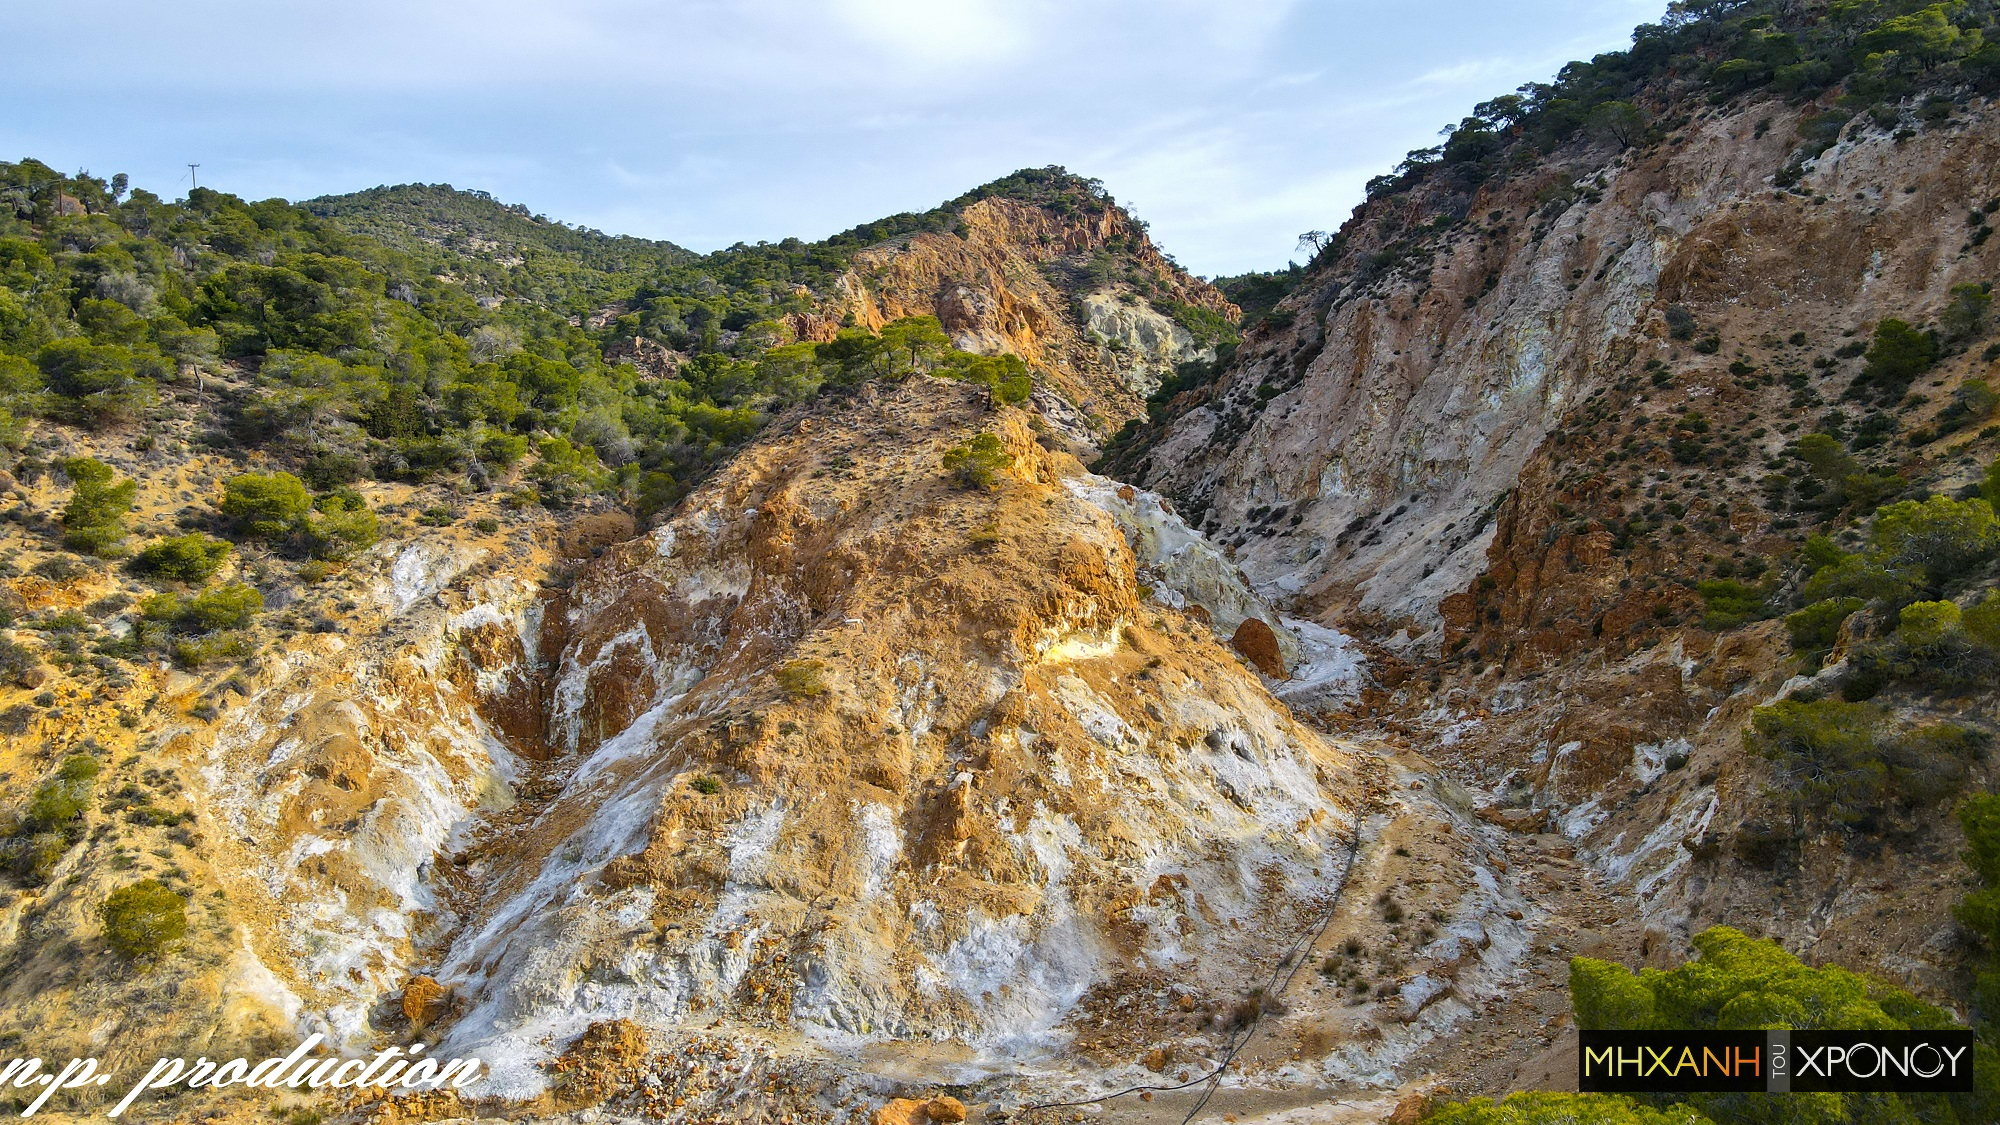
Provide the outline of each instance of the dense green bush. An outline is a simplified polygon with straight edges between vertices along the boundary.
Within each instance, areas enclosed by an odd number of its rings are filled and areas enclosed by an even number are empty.
[[[1940,592],[2000,552],[2000,528],[1991,505],[1983,499],[1955,500],[1941,496],[1922,501],[1903,501],[1878,509],[1870,538],[1886,565],[1920,578],[1931,592]]]
[[[1986,323],[1993,301],[1990,282],[1981,284],[1963,284],[1952,287],[1946,307],[1939,313],[1939,322],[1943,343],[1954,348],[1962,348],[1984,335]]]
[[[943,467],[961,486],[986,490],[996,488],[998,481],[997,474],[1013,464],[1014,457],[1005,450],[998,437],[991,433],[982,433],[947,450],[943,457]]]
[[[1785,618],[1792,645],[1810,669],[1816,669],[1838,640],[1841,627],[1846,620],[1866,604],[1862,598],[1849,596],[1829,598],[1815,602]]]
[[[1864,369],[1854,382],[1853,389],[1857,395],[1870,395],[1887,405],[1901,399],[1911,382],[1934,367],[1939,359],[1939,342],[1935,333],[1920,331],[1900,319],[1886,318],[1878,324],[1871,344],[1866,353]]]
[[[332,561],[345,561],[374,544],[379,539],[379,520],[361,496],[349,490],[322,496],[315,504],[317,510],[309,519],[307,525],[312,554],[316,558]]]
[[[1669,970],[1644,969],[1635,974],[1616,964],[1580,957],[1571,960],[1570,989],[1578,1027],[1591,1030],[1942,1029],[1955,1026],[1948,1013],[1905,992],[1834,966],[1810,968],[1772,941],[1751,938],[1733,928],[1716,926],[1693,937],[1698,959]],[[2000,1107],[2000,1057],[1982,1040],[1975,1049],[1974,1070],[1978,1091],[1967,1095],[1697,1093],[1675,1096],[1720,1125],[1842,1125],[1865,1121],[1982,1124]],[[1665,1103],[1664,1096],[1647,1096],[1636,1101]]]
[[[1950,723],[1929,724],[1904,731],[1886,731],[1883,710],[1867,702],[1787,699],[1755,710],[1745,736],[1746,747],[1772,763],[1773,793],[1789,807],[1795,839],[1803,836],[1809,827],[1828,824],[1869,831],[1890,811],[1919,809],[1960,792],[1967,781],[1970,762],[1983,753],[1987,738],[1980,732]]]
[[[1769,616],[1766,591],[1732,579],[1716,579],[1700,582],[1697,588],[1706,608],[1703,626],[1712,630],[1726,630]]]
[[[220,509],[242,535],[266,539],[279,539],[289,536],[296,530],[312,507],[312,500],[302,481],[291,473],[281,471],[273,473],[246,473],[226,481]]]
[[[187,929],[185,900],[156,879],[146,879],[113,892],[99,908],[106,944],[121,957],[132,960],[157,956],[184,938]]]
[[[1959,809],[1959,820],[1968,845],[1964,858],[1982,884],[1955,907],[1955,916],[1985,944],[1988,962],[1978,972],[1974,997],[1976,1019],[1987,1025],[2000,1025],[2000,795],[1982,794],[1968,799]]]
[[[62,461],[62,469],[74,484],[71,497],[62,514],[65,545],[73,550],[95,554],[106,554],[115,551],[126,537],[124,518],[132,506],[138,484],[133,480],[115,481],[114,469],[95,458],[79,457]]]
[[[139,572],[192,584],[203,584],[220,569],[233,549],[228,542],[197,533],[154,541],[137,553],[131,566]]]
[[[82,821],[92,804],[95,782],[102,766],[88,755],[73,755],[63,761],[54,775],[35,789],[7,831],[7,839],[0,849],[5,855],[9,871],[28,883],[44,883],[64,854],[82,835]]]
[[[173,594],[163,593],[145,599],[140,605],[142,617],[148,621],[166,625],[175,633],[194,634],[240,629],[248,626],[263,607],[263,596],[255,588],[242,584],[230,584],[206,590],[185,601]]]
[[[1857,612],[1876,622],[1875,635],[1894,630],[1892,642],[1865,642],[1849,653],[1840,691],[1850,700],[1869,699],[1891,683],[1906,680],[1935,689],[1958,691],[1988,687],[2000,671],[2000,650],[1985,602],[1964,608],[1951,599],[1956,591],[1979,587],[1991,561],[2000,553],[2000,524],[1988,499],[1935,496],[1886,504],[1873,513],[1865,548],[1849,554],[1823,535],[1812,536],[1800,551],[1799,610],[1786,617],[1794,648],[1808,666],[1816,668],[1836,640],[1842,623]]]

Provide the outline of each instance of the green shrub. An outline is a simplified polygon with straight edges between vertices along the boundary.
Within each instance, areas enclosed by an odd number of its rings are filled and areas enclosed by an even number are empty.
[[[198,533],[184,535],[155,541],[140,551],[131,564],[136,571],[191,584],[205,583],[221,568],[233,548],[228,542]]]
[[[11,681],[37,663],[34,653],[28,648],[9,638],[0,637],[0,681]]]
[[[1816,573],[1820,570],[1839,563],[1849,556],[1823,534],[1814,534],[1801,546],[1800,557],[1809,574]]]
[[[1749,937],[1730,927],[1713,927],[1692,938],[1699,958],[1669,970],[1644,969],[1635,974],[1616,964],[1580,957],[1571,960],[1570,986],[1579,1028],[1598,1030],[1750,1030],[1771,1028],[1880,1030],[1947,1029],[1956,1026],[1950,1014],[1903,991],[1834,966],[1816,968],[1805,965],[1774,942]],[[1687,1104],[1667,1107],[1666,1112],[1698,1112],[1721,1125],[1836,1125],[1859,1121],[1968,1122],[1991,1120],[1996,1076],[1981,1072],[1984,1066],[2000,1066],[2000,1058],[1980,1042],[1973,1068],[1980,1092],[1949,1097],[1887,1094],[1780,1095],[1725,1093],[1676,1094]],[[1666,1104],[1665,1094],[1635,1097],[1638,1103]],[[2000,807],[1989,814],[2000,837]],[[1567,1119],[1546,1118],[1550,1125]]]
[[[1899,620],[1898,637],[1904,645],[1914,652],[1921,654],[1935,651],[1951,636],[1959,632],[1962,618],[1960,608],[1951,601],[1928,601],[1913,603],[1903,608]]]
[[[1884,599],[1896,601],[1908,595],[1910,583],[1900,575],[1893,573],[1872,558],[1857,554],[1844,556],[1839,561],[1815,571],[1802,588],[1802,596],[1808,604],[1831,600],[1856,599],[1864,602]]]
[[[1806,464],[1812,475],[1823,483],[1831,485],[1840,483],[1848,476],[1857,471],[1858,463],[1848,454],[1839,440],[1825,433],[1811,433],[1799,439],[1794,447],[1793,456]]]
[[[113,892],[101,906],[100,913],[106,944],[127,961],[156,956],[184,938],[187,929],[185,900],[155,879],[146,879]]]
[[[596,452],[588,446],[578,446],[564,438],[556,437],[542,440],[537,448],[539,459],[528,473],[535,484],[539,502],[546,507],[559,510],[571,506],[585,496],[602,488],[610,481],[610,475],[603,467]]]
[[[1902,732],[1883,732],[1883,710],[1863,701],[1786,699],[1753,712],[1750,728],[1745,731],[1745,744],[1773,764],[1773,794],[1790,805],[1795,835],[1803,833],[1808,824],[1829,821],[1864,829],[1891,807],[1917,808],[1958,793],[1968,779],[1969,762],[1984,752],[1983,734],[1951,723],[1930,724]]]
[[[1990,649],[2000,650],[2000,591],[1989,592],[1985,599],[1962,612],[1961,628],[1973,642]]]
[[[1989,285],[1961,284],[1952,288],[1946,305],[1939,315],[1938,322],[1946,343],[1956,347],[1961,347],[1982,336],[1985,330],[1985,322],[1993,301]]]
[[[1939,342],[1934,334],[1920,331],[1900,319],[1886,318],[1876,327],[1872,343],[1866,353],[1866,366],[1856,381],[1858,386],[1872,386],[1878,400],[1888,402],[1900,398],[1911,382],[1934,367],[1939,356]]]
[[[71,497],[62,514],[65,545],[73,550],[94,554],[104,554],[115,549],[125,538],[124,518],[131,508],[138,486],[133,480],[114,482],[115,472],[110,466],[94,458],[78,457],[62,461],[62,469],[74,484]]]
[[[54,340],[37,350],[36,362],[48,388],[69,403],[63,412],[80,420],[115,422],[129,420],[155,400],[155,379],[168,373],[170,367],[157,352],[114,344],[96,344],[74,337]]]
[[[1985,965],[1978,973],[1975,991],[1976,1018],[1990,1026],[2000,1021],[2000,795],[1984,794],[1971,797],[1959,808],[1958,817],[1968,845],[1963,858],[1984,885],[1967,895],[1955,908],[1955,917],[1983,940],[1988,954]]]
[[[1016,404],[1027,400],[1032,395],[1033,381],[1025,364],[1017,355],[980,356],[957,352],[953,362],[940,367],[940,373],[971,382],[979,383],[991,387],[994,401],[1001,404]]]
[[[8,870],[31,885],[45,882],[71,846],[82,837],[83,819],[93,802],[95,779],[102,767],[89,755],[74,755],[64,760],[54,775],[37,787],[21,810],[0,853],[4,853]]]
[[[1871,535],[1874,546],[1888,565],[1923,577],[1933,591],[1939,591],[2000,551],[2000,522],[1996,522],[1993,506],[1983,499],[1957,500],[1939,496],[1922,501],[1901,501],[1877,510]]]
[[[1441,1106],[1425,1119],[1425,1125],[1713,1125],[1710,1119],[1686,1105],[1674,1104],[1662,1109],[1647,1106],[1620,1095],[1533,1091],[1512,1094],[1498,1102],[1483,1097]]]
[[[525,436],[501,432],[494,432],[487,435],[479,444],[478,455],[483,462],[503,468],[510,468],[526,456],[530,444]]]
[[[1744,735],[1747,748],[1773,762],[1774,790],[1792,806],[1795,831],[1802,831],[1807,821],[1833,815],[1853,820],[1873,805],[1876,785],[1877,735],[1883,717],[1879,708],[1867,703],[1827,700],[1809,701],[1786,699],[1754,711]]]
[[[315,558],[339,562],[350,559],[379,540],[380,531],[378,518],[357,493],[341,492],[321,497],[317,504],[319,511],[309,518],[307,526],[312,553]]]
[[[204,591],[180,606],[174,618],[175,627],[182,632],[203,633],[245,628],[263,608],[263,597],[256,588],[241,584],[231,584]]]
[[[225,482],[221,511],[236,527],[241,534],[255,538],[280,539],[291,534],[312,508],[312,501],[303,482],[288,472],[242,474]]]
[[[1701,582],[1697,587],[1706,607],[1704,627],[1716,631],[1727,630],[1769,616],[1765,591],[1732,579],[1715,579]]]
[[[183,667],[194,669],[214,664],[240,660],[250,655],[252,646],[240,633],[221,632],[202,636],[177,638],[171,643],[170,650],[175,661]],[[212,718],[216,712],[212,705],[205,702],[190,711],[204,718]]]
[[[1634,974],[1620,966],[1583,957],[1572,958],[1570,984],[1580,1027],[1595,1030],[1748,1030],[1765,1028],[1887,1030],[1903,1026],[1884,1011],[1867,979],[1839,967],[1810,968],[1770,940],[1753,939],[1730,927],[1717,926],[1692,938],[1699,959],[1667,971],[1648,969]],[[1604,997],[1644,994],[1652,1003],[1635,1007],[1620,1000],[1607,1004]],[[1636,1025],[1623,1022],[1629,1012],[1646,1020]]]
[[[54,777],[37,788],[22,811],[22,822],[31,831],[59,831],[79,820],[88,810],[92,801],[95,779],[102,767],[88,755],[75,755],[66,759]]]
[[[1802,657],[1810,668],[1815,668],[1837,641],[1842,624],[1865,604],[1862,599],[1855,597],[1839,597],[1818,601],[1784,618],[1794,651]]]
[[[982,433],[946,451],[943,458],[943,468],[964,487],[990,490],[997,485],[997,474],[1013,464],[1014,457],[1005,450],[998,437],[991,433]]]

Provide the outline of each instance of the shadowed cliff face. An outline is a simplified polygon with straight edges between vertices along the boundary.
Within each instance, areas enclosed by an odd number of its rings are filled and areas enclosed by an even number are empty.
[[[1782,612],[1793,604],[1802,542],[1868,514],[1819,503],[1791,443],[1819,429],[1836,434],[1861,470],[1915,493],[1961,494],[1999,453],[1993,428],[1951,422],[1963,388],[1995,374],[1988,338],[1946,349],[1937,367],[1888,403],[1855,386],[1874,327],[1886,317],[1939,326],[1953,290],[2000,274],[2000,248],[1975,229],[1999,190],[2000,120],[1985,101],[1926,128],[1855,121],[1784,190],[1774,186],[1814,111],[1770,101],[1703,111],[1646,149],[1578,148],[1461,196],[1421,188],[1364,205],[1331,258],[1321,262],[1213,384],[1185,393],[1150,440],[1120,451],[1117,470],[1175,499],[1275,607],[1385,646],[1413,673],[1340,721],[1365,730],[1385,721],[1473,789],[1485,816],[1519,834],[1559,834],[1629,910],[1617,932],[1644,932],[1644,956],[1675,957],[1691,933],[1715,922],[1760,926],[1803,954],[1901,981],[1949,1003],[1964,995],[1963,957],[1950,928],[1957,829],[1943,817],[1887,834],[1806,832],[1793,856],[1770,766],[1744,747],[1752,712],[1794,692],[1832,690],[1833,678],[1805,679],[1781,621],[1724,622],[1705,611],[1699,583],[1731,577]],[[1892,725],[1950,719],[1990,730],[1989,703],[1902,693],[1880,698]],[[1857,886],[1909,888],[1892,921]]]
[[[1129,468],[1147,485],[1174,496],[1235,554],[1256,586],[1301,614],[1370,626],[1370,634],[1438,650],[1448,640],[1441,606],[1487,568],[1496,530],[1506,536],[1504,579],[1527,566],[1518,537],[1528,523],[1572,534],[1551,506],[1624,483],[1602,464],[1606,424],[1638,414],[1704,412],[1714,432],[1747,435],[1732,464],[1690,468],[1666,456],[1665,437],[1649,465],[1677,475],[1750,476],[1749,462],[1773,455],[1825,409],[1799,403],[1793,385],[1740,387],[1739,359],[1767,374],[1801,373],[1822,404],[1836,403],[1859,363],[1813,368],[1808,362],[1886,315],[1919,322],[1942,306],[1951,286],[1992,276],[1995,246],[1964,252],[1967,210],[1988,199],[1996,126],[1989,112],[1906,140],[1860,123],[1809,167],[1797,193],[1775,190],[1770,180],[1794,149],[1798,111],[1772,103],[1703,112],[1667,143],[1641,151],[1585,150],[1461,197],[1395,196],[1364,206],[1349,227],[1346,249],[1284,303],[1292,326],[1254,333],[1225,377],[1187,400],[1184,411]],[[1531,625],[1549,610],[1574,634],[1624,598],[1571,585],[1519,614]],[[1583,534],[1573,536],[1589,585],[1606,573]],[[1670,335],[1669,309],[1690,313],[1698,330],[1684,340]],[[1598,442],[1563,428],[1588,414],[1597,421]],[[1769,534],[1768,518],[1735,521],[1738,535]],[[1953,376],[1984,367],[1969,355]],[[1535,581],[1562,587],[1561,569]],[[1811,343],[1783,346],[1800,329]],[[1715,351],[1693,347],[1713,333]]]

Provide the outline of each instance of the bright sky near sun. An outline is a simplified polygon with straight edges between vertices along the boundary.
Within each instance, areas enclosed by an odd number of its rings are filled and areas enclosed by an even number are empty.
[[[0,152],[104,176],[120,171],[169,199],[185,193],[192,161],[203,184],[253,199],[341,193],[382,183],[441,182],[484,190],[558,220],[710,250],[738,241],[815,238],[898,211],[924,209],[1018,167],[1057,164],[1102,180],[1185,266],[1207,276],[1283,266],[1302,230],[1338,227],[1367,182],[1484,99],[1551,76],[1564,61],[1627,45],[1632,26],[1661,17],[1664,0],[346,0],[312,3],[254,0],[57,4],[17,1],[0,9],[0,35],[12,45],[0,83]]]

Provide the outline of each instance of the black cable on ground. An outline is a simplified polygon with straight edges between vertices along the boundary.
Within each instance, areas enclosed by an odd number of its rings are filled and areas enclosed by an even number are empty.
[[[1111,1101],[1121,1097],[1144,1092],[1171,1092],[1206,1084],[1208,1088],[1183,1120],[1182,1125],[1188,1125],[1206,1106],[1217,1090],[1224,1075],[1253,1036],[1263,1017],[1267,1004],[1288,990],[1304,962],[1301,951],[1312,949],[1331,926],[1345,891],[1360,844],[1360,824],[1357,820],[1337,885],[1317,924],[1298,938],[1275,965],[1259,998],[1257,1009],[1248,1022],[1234,1033],[1228,1048],[1218,1065],[1206,1075],[1171,1085],[1138,1085],[1090,1099],[1038,1104],[1024,1107],[1025,1111],[1080,1107]],[[1280,985],[1278,979],[1289,964],[1290,970]]]

